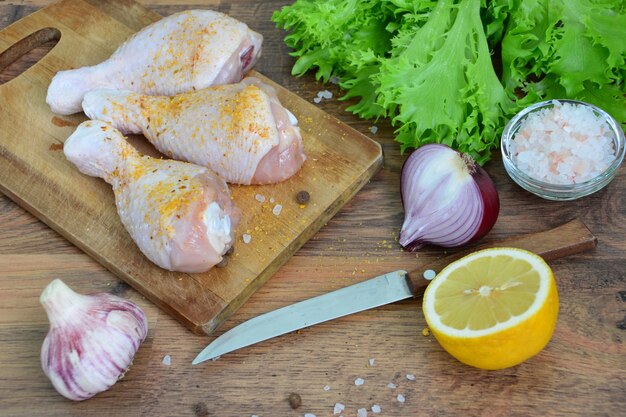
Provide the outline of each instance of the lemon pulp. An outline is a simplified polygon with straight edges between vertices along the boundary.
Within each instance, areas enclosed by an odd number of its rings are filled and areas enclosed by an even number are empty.
[[[464,363],[484,369],[500,369],[519,364],[542,350],[552,336],[558,313],[558,297],[552,271],[542,258],[530,252],[513,248],[493,248],[473,253],[452,263],[442,270],[428,287],[424,296],[423,309],[428,324],[436,338],[447,351]]]

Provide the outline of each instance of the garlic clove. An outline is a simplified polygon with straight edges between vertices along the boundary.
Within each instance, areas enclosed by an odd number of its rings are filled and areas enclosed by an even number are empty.
[[[55,278],[41,294],[40,301],[46,311],[50,324],[50,330],[42,345],[41,358],[42,369],[57,391],[66,398],[77,401],[85,400],[100,392],[107,390],[123,376],[131,364],[135,354],[147,334],[147,319],[142,310],[131,301],[106,293],[83,295],[76,293],[60,280]]]

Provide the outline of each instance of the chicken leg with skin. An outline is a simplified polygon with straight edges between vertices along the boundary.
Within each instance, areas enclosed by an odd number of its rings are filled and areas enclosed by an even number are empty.
[[[109,59],[97,65],[59,72],[54,77],[48,89],[46,100],[54,113],[69,114],[80,112],[82,99],[88,91],[98,88],[124,89],[148,95],[171,95],[204,88],[209,86],[239,82],[255,63],[261,54],[262,36],[251,30],[243,23],[221,13],[208,10],[191,10],[174,14],[150,25],[133,35],[113,53]]]
[[[87,94],[83,102],[83,108],[88,117],[108,122],[125,133],[143,134],[160,151],[170,157],[208,167],[230,183],[247,184],[264,184],[280,182],[294,175],[300,168],[306,158],[302,149],[302,140],[295,116],[281,105],[273,88],[257,79],[250,77],[237,84],[216,86],[190,93],[186,93],[171,97],[139,95],[128,91],[108,90],[95,90]]]
[[[204,272],[220,262],[223,256],[233,244],[233,232],[239,222],[240,212],[234,205],[225,182],[205,168],[193,164],[142,156],[127,142],[118,130],[100,121],[86,121],[64,143],[64,155],[84,174],[102,178],[113,187],[118,214],[123,224],[139,248],[147,258],[164,269],[183,272]]]

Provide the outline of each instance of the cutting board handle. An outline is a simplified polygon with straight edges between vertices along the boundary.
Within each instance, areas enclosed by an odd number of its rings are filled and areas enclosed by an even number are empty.
[[[6,38],[2,39],[3,43],[8,42],[9,46],[0,53],[0,72],[4,71],[7,67],[37,47],[41,46],[50,41],[55,41],[55,47],[61,37],[61,33],[58,29],[50,27],[43,28],[33,31],[24,26],[21,29],[14,24],[9,28],[16,33],[29,33],[23,36],[18,41],[11,43]],[[15,78],[45,57],[53,49],[51,48],[45,55],[41,57],[33,64],[27,68],[22,69],[20,73],[13,78]]]
[[[475,247],[438,259],[408,273],[407,280],[414,296],[421,296],[435,274],[452,262],[470,253],[483,249],[495,247],[512,247],[529,250],[541,256],[547,261],[575,254],[595,248],[597,244],[597,239],[580,219],[575,219],[565,224],[546,231],[528,234],[485,244]]]
[[[34,49],[54,40],[54,43],[47,52],[28,67],[20,66],[22,71],[12,79],[18,78],[19,76],[30,68],[35,67],[45,58],[50,56],[52,51],[59,45],[62,35],[62,30],[56,27],[59,23],[45,15],[48,10],[54,8],[55,4],[37,11],[13,23],[0,31],[0,72],[2,72],[9,66]],[[1,88],[7,83],[1,84]]]

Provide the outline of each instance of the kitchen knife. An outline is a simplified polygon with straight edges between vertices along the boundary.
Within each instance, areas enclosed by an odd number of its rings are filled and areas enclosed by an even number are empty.
[[[404,299],[422,296],[427,285],[443,267],[469,253],[489,247],[514,247],[528,250],[540,255],[547,261],[592,249],[597,245],[597,239],[581,221],[577,219],[550,230],[497,241],[457,252],[434,261],[410,272],[401,270],[389,273],[325,294],[263,314],[247,321],[229,330],[209,344],[193,361],[194,365],[244,347],[309,326]]]

